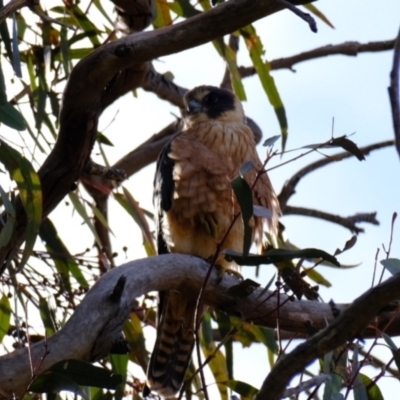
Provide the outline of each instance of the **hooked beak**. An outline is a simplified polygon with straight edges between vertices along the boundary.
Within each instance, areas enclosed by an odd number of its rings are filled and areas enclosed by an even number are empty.
[[[202,110],[202,104],[195,100],[190,100],[188,104],[188,114],[190,115],[198,113]]]

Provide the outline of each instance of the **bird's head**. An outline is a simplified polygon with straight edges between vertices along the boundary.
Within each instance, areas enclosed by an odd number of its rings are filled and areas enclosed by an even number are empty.
[[[214,120],[229,122],[245,122],[245,115],[241,104],[238,98],[231,91],[211,86],[199,86],[185,93],[184,100],[187,114],[186,119],[186,125],[189,127],[198,122]]]

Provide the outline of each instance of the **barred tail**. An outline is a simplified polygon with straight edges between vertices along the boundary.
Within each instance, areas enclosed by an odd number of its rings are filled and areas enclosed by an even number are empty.
[[[147,383],[150,389],[155,391],[160,395],[166,398],[171,397],[178,392],[182,385],[188,365],[190,361],[194,343],[194,332],[196,301],[196,297],[189,297],[182,293],[174,290],[169,290],[165,295],[160,313],[159,324],[157,331],[157,337],[154,349],[152,353],[147,372]]]

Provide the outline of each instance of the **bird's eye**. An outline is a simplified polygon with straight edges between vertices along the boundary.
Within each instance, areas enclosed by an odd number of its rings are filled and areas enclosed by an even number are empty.
[[[208,95],[206,99],[207,103],[211,104],[215,104],[219,99],[219,98],[215,93],[212,93],[208,94]]]

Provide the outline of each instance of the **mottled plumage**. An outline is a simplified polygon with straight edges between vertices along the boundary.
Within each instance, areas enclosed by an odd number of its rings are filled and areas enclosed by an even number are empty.
[[[241,167],[248,161],[252,161],[255,167],[246,173],[245,178],[251,186],[262,166],[257,153],[252,132],[245,123],[245,117],[241,103],[232,92],[209,86],[200,86],[188,92],[185,97],[187,112],[184,130],[176,135],[163,150],[158,159],[155,180],[154,198],[157,217],[156,222],[158,249],[159,254],[171,252],[189,254],[208,259],[214,255],[217,245],[222,239],[230,225],[234,215],[240,209],[229,182],[238,174]],[[164,397],[172,397],[181,387],[190,358],[194,342],[194,318],[197,294],[183,289],[160,293],[159,313],[157,339],[148,370],[148,386]],[[262,243],[265,221],[271,230],[275,230],[279,213],[279,204],[267,174],[262,173],[253,190],[254,203],[272,210],[274,217],[268,221],[254,217],[254,241],[258,244]],[[240,217],[232,227],[222,246],[222,250],[231,249],[241,253],[243,249],[244,227]],[[227,262],[221,253],[216,263],[223,268],[236,269],[234,262]]]

